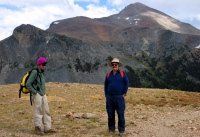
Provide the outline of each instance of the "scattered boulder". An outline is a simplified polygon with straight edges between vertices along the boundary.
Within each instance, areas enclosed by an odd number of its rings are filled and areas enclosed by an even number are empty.
[[[95,118],[93,119],[97,119],[100,117],[98,115],[91,113],[80,113],[70,112],[65,116],[71,120],[74,120],[75,118],[82,119],[80,118],[88,119]]]
[[[83,113],[83,118],[90,119],[91,118],[98,119],[100,117],[98,115],[90,113],[85,113],[84,115]]]

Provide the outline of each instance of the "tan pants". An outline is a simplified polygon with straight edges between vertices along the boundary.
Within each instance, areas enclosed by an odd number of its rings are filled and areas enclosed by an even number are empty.
[[[36,95],[32,95],[32,99],[34,106],[34,123],[35,127],[37,126],[41,127],[43,123],[44,126],[44,129],[45,131],[51,129],[51,120],[49,108],[47,99],[46,94],[43,96],[41,96],[41,95],[37,93]]]

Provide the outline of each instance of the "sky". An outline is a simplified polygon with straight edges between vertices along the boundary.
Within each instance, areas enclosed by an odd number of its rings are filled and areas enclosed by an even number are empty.
[[[200,0],[0,0],[0,41],[12,35],[14,29],[22,24],[30,24],[35,26],[41,29],[46,30],[53,21],[65,19],[74,17],[79,16],[85,16],[91,18],[98,18],[110,16],[110,15],[119,13],[122,10],[127,6],[136,2],[139,2],[145,5],[158,10],[165,13],[174,18],[182,22],[188,23],[199,29],[200,29]]]

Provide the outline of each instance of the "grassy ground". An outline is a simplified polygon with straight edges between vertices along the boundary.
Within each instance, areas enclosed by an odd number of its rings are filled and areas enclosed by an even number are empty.
[[[105,107],[105,100],[103,86],[101,85],[96,85],[72,83],[55,83],[46,83],[47,90],[47,94],[49,101],[49,105],[52,118],[52,128],[56,130],[57,134],[48,134],[45,136],[74,137],[90,137],[117,136],[117,132],[113,134],[106,133],[107,129],[107,115]],[[157,119],[161,114],[163,119],[167,119],[169,120],[162,125],[166,126],[169,122],[170,117],[174,117],[176,113],[178,116],[186,114],[183,112],[191,113],[196,112],[200,105],[200,94],[198,93],[164,89],[155,89],[133,88],[129,88],[128,95],[126,98],[127,107],[125,112],[126,118],[126,136],[158,136],[155,131],[143,131],[143,127],[145,130],[145,122],[152,127],[152,122],[154,125],[154,129],[159,127]],[[13,137],[18,136],[34,136],[33,113],[33,106],[30,105],[29,100],[29,95],[23,94],[21,99],[19,99],[18,94],[19,84],[13,84],[11,85],[0,85],[0,98],[1,96],[0,105],[0,134],[3,136],[9,136]],[[83,113],[92,113],[97,115],[100,117],[96,119],[91,118],[89,119],[79,118],[81,119],[76,118],[71,120],[65,116],[70,112]],[[184,135],[180,132],[176,131],[174,134],[179,136],[190,135],[189,131],[185,131]],[[171,127],[167,126],[166,130],[171,130],[171,128],[176,128],[181,130],[185,127]],[[182,120],[172,122],[178,125],[181,122],[186,122]],[[198,116],[194,115],[192,121]],[[196,129],[195,134],[198,133],[198,129]],[[181,117],[177,117],[177,119]]]

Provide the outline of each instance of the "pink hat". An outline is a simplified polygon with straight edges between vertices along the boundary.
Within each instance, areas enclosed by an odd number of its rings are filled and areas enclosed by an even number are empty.
[[[43,63],[47,63],[46,59],[44,57],[40,57],[37,61],[37,65],[39,65]]]

